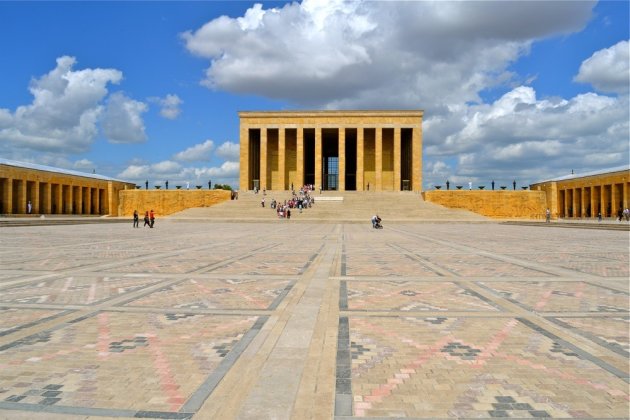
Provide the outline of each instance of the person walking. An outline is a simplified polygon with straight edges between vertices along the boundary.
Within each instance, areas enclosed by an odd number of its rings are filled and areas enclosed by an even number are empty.
[[[31,201],[28,201],[27,206],[27,214],[31,214],[32,212],[32,205]]]
[[[149,213],[148,211],[145,211],[144,219],[144,223],[143,227],[150,226],[150,222]]]
[[[150,224],[150,228],[152,228],[154,227],[155,219],[155,214],[153,210],[151,209],[149,214]]]
[[[139,228],[139,218],[138,211],[136,210],[134,210],[133,217],[133,227],[135,228]]]
[[[550,223],[550,210],[551,209],[547,208],[545,214],[546,219],[546,223]]]

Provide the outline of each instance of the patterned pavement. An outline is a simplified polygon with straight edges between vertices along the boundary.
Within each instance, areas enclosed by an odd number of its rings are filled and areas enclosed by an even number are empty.
[[[482,224],[391,224],[378,231],[365,224],[309,224],[280,220],[264,223],[181,222],[162,220],[155,229],[135,229],[119,224],[3,228],[0,238],[0,419],[172,418],[309,419],[579,418],[606,419],[629,418],[630,296],[627,232]]]

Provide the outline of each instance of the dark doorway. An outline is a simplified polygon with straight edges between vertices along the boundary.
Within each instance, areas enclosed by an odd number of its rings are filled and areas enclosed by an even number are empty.
[[[304,129],[304,174],[304,184],[310,184],[315,185],[315,129]]]
[[[260,142],[261,136],[260,129],[249,129],[249,173],[248,188],[253,189],[259,189],[260,185]]]
[[[412,137],[413,129],[407,128],[403,128],[401,131],[401,185],[399,186],[400,190],[411,190],[412,180],[412,160],[413,156],[412,151]]]
[[[357,148],[357,129],[346,129],[345,136],[345,191],[355,191],[356,189],[357,156],[356,152]]]
[[[322,188],[325,190],[338,190],[339,166],[338,162],[339,158],[338,153],[338,129],[322,129]]]

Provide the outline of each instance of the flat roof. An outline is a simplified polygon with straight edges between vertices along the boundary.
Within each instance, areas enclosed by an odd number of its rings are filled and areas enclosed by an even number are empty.
[[[28,169],[62,174],[95,179],[106,181],[114,181],[132,184],[134,183],[113,178],[102,175],[92,173],[88,173],[72,170],[59,168],[43,165],[0,158],[0,165],[4,165]]]
[[[302,116],[370,116],[422,116],[424,112],[423,110],[283,110],[277,111],[238,111],[239,116],[254,117],[293,116],[297,117]]]
[[[601,175],[610,173],[626,171],[630,171],[630,164],[621,166],[609,168],[593,171],[583,173],[579,173],[571,174],[550,179],[542,181],[537,182],[534,184],[538,184],[546,182],[562,181],[583,178],[593,176]]]

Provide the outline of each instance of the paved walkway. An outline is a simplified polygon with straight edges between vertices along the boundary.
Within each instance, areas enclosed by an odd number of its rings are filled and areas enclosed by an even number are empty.
[[[297,221],[273,220],[268,223],[197,223],[159,220],[155,229],[132,229],[130,223],[0,228],[0,419],[151,418],[238,419],[543,418],[629,418],[629,232],[494,224],[386,224],[384,230],[374,230],[367,224],[309,224]]]

